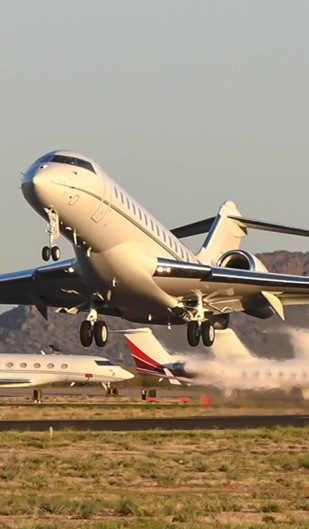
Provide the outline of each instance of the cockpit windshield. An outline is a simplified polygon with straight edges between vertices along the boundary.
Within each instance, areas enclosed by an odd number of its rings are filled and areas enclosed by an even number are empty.
[[[82,167],[83,168],[91,171],[95,174],[95,171],[91,163],[85,160],[80,159],[78,158],[65,155],[63,155],[55,154],[50,161],[57,163],[62,163],[74,166]]]
[[[52,158],[53,157],[53,153],[49,154],[44,155],[37,160],[36,160],[35,164],[41,164],[49,162]]]
[[[113,362],[107,359],[103,360],[95,360],[95,363],[100,366],[106,366],[113,365],[111,366],[116,365]]]

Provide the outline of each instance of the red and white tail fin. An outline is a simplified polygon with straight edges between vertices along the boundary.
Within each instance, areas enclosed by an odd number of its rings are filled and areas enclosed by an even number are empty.
[[[165,369],[164,364],[169,364],[172,360],[171,356],[154,336],[152,332],[149,328],[144,328],[142,329],[136,329],[128,331],[124,333],[127,342],[136,365],[137,370],[151,374],[160,375],[163,377],[167,376]]]

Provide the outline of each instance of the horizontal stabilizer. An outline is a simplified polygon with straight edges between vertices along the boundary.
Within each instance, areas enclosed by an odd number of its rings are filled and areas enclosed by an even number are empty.
[[[228,215],[228,218],[238,222],[240,227],[265,231],[309,237],[309,230],[261,221],[240,216]],[[183,238],[209,232],[216,218],[217,217],[212,217],[170,230],[176,237],[180,239]]]
[[[172,385],[181,385],[181,383],[179,381],[172,373],[168,368],[164,368],[164,372],[169,381]]]
[[[295,235],[309,237],[309,230],[291,227],[257,220],[251,219],[245,217],[241,217],[230,215],[227,217],[238,222],[239,226],[251,229],[254,229],[279,233]]]
[[[180,239],[181,238],[197,235],[208,232],[210,229],[216,217],[213,217],[206,219],[193,223],[186,225],[170,230],[173,235]]]

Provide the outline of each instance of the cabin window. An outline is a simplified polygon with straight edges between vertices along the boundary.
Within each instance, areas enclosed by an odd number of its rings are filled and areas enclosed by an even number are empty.
[[[164,231],[163,232],[163,237],[165,243],[166,241],[166,235]]]
[[[150,222],[152,231],[154,231],[154,224],[151,218]]]
[[[27,367],[27,363],[23,362],[20,364],[21,369],[22,368],[26,368]]]
[[[120,194],[122,204],[124,204],[124,199],[123,194],[121,191]]]
[[[65,364],[61,364],[61,368],[63,369],[67,369],[68,367],[68,365],[64,363]]]
[[[142,220],[142,213],[140,209],[138,209],[139,215],[140,220]]]
[[[6,365],[6,367],[11,368],[15,365],[11,362],[7,362]]]
[[[156,225],[156,227],[157,235],[160,236],[160,231],[158,225]]]
[[[134,216],[136,213],[136,208],[134,203],[132,203],[132,205]]]
[[[41,367],[41,364],[39,363],[34,363],[33,367],[37,369]]]
[[[129,210],[130,208],[130,202],[128,198],[126,198],[127,206]]]
[[[116,187],[114,187],[115,196],[118,200],[118,191]]]
[[[148,226],[148,219],[146,214],[144,214],[144,215],[146,226]]]
[[[189,263],[190,259],[188,252],[186,252],[187,263],[188,261]]]
[[[53,363],[49,363],[48,365],[47,363],[47,367],[50,369],[53,369],[55,367]]]
[[[176,252],[178,253],[178,246],[176,241],[174,241],[174,247]]]
[[[183,260],[184,258],[184,251],[182,247],[180,247],[181,252],[181,256]]]
[[[172,247],[172,240],[170,236],[169,237],[169,242],[171,249]]]

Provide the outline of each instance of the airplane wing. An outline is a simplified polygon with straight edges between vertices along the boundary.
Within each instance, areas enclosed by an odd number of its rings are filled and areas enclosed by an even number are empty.
[[[236,269],[212,267],[207,265],[187,263],[159,258],[154,277],[155,281],[164,291],[178,298],[189,305],[191,301],[196,300],[202,296],[205,308],[214,314],[223,314],[247,310],[253,312],[251,308],[268,305],[284,320],[283,305],[304,304],[309,304],[309,277],[270,273]]]
[[[42,315],[47,319],[47,306],[64,307],[69,310],[84,303],[90,298],[91,294],[78,272],[77,262],[75,258],[61,262],[15,273],[0,275],[0,304],[35,305]]]
[[[5,385],[22,384],[28,384],[32,382],[32,380],[30,379],[1,379],[0,377],[0,385]]]

